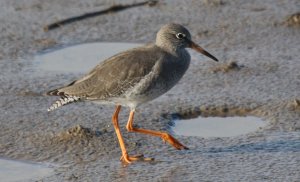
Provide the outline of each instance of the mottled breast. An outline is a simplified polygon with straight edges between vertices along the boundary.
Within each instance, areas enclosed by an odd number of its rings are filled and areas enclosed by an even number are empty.
[[[147,75],[137,84],[129,91],[125,95],[125,97],[135,103],[134,105],[138,105],[140,104],[154,99],[165,93],[178,83],[178,82],[182,77],[188,68],[190,63],[190,56],[188,52],[183,48],[179,53],[175,54],[176,55],[162,52],[161,56],[154,66],[149,74]]]

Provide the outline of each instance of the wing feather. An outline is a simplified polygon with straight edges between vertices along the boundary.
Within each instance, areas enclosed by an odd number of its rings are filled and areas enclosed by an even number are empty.
[[[121,96],[127,90],[132,87],[136,84],[148,74],[150,73],[155,64],[160,58],[159,56],[162,56],[163,52],[160,54],[154,53],[161,50],[154,45],[148,45],[150,46],[132,49],[128,51],[120,53],[106,60],[95,67],[92,71],[82,78],[73,82],[67,86],[48,92],[48,95],[59,95],[74,96],[79,97],[83,99],[90,99],[105,100],[106,98],[117,97]]]

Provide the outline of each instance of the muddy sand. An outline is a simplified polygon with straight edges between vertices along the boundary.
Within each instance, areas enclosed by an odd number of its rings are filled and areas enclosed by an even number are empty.
[[[131,1],[100,1],[96,0],[74,1],[36,1],[0,0],[0,129],[0,158],[46,164],[54,170],[50,173],[37,179],[23,179],[27,181],[39,180],[44,181],[300,181],[300,51],[299,0],[276,0],[256,1],[237,0],[161,1],[153,6],[141,6],[82,20],[44,32],[45,26],[58,20],[108,8],[119,3],[126,4],[135,3]],[[44,92],[68,83],[82,75],[78,72],[55,72],[39,70],[35,62],[36,56],[45,51],[73,45],[94,42],[115,42],[146,43],[154,41],[155,34],[160,27],[168,22],[175,22],[185,25],[191,31],[194,40],[218,58],[220,62],[216,63],[203,56],[191,51],[192,57],[191,66],[179,84],[162,97],[141,106],[137,111],[135,124],[139,127],[166,131],[170,130],[171,116],[175,114],[183,119],[199,116],[254,116],[266,121],[267,125],[258,131],[232,137],[212,137],[208,138],[174,135],[191,150],[177,151],[157,138],[126,132],[125,125],[129,110],[124,108],[120,116],[122,130],[129,152],[133,154],[142,153],[146,156],[155,157],[155,161],[150,163],[140,162],[125,166],[119,161],[120,151],[111,121],[114,106],[96,105],[89,103],[79,103],[66,106],[58,110],[48,113],[47,109],[57,98],[43,96]]]

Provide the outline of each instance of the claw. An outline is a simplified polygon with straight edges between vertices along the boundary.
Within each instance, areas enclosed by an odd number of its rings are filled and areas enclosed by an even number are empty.
[[[175,148],[179,150],[186,149],[186,150],[190,149],[179,142],[179,141],[169,134],[168,133],[164,133],[162,136],[163,141],[166,141],[170,144]]]
[[[142,154],[130,156],[127,155],[129,154],[123,154],[120,159],[122,162],[129,164],[133,161],[154,161],[154,158],[148,158],[144,157],[144,155]]]

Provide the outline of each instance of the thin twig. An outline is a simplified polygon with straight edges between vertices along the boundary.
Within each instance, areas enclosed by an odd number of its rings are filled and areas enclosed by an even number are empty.
[[[78,21],[88,18],[89,18],[105,14],[118,12],[126,9],[135,7],[147,5],[152,6],[156,5],[157,1],[155,0],[150,0],[152,1],[147,1],[133,4],[125,5],[114,5],[110,7],[107,9],[99,11],[88,13],[81,15],[69,18],[55,22],[45,26],[43,31],[47,31],[55,29],[64,25],[65,25]]]

